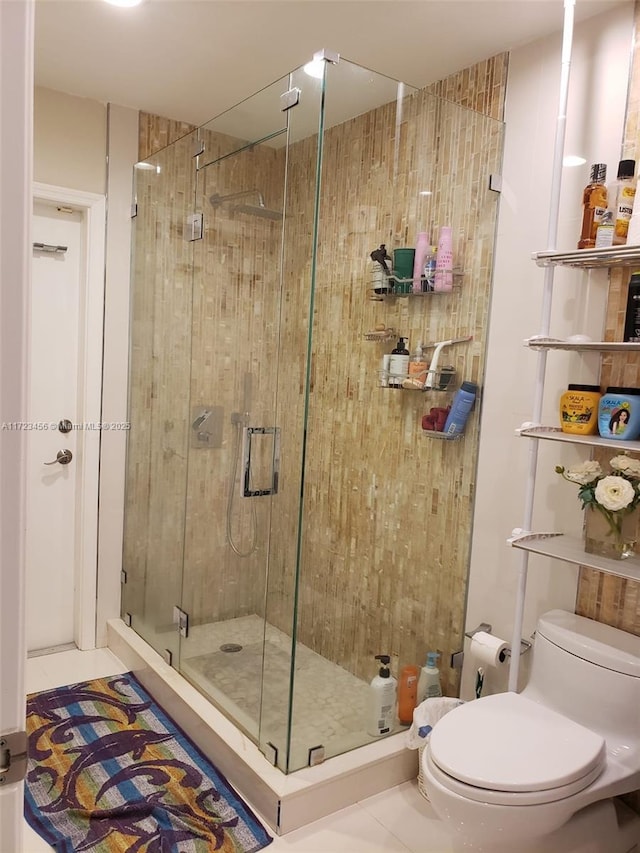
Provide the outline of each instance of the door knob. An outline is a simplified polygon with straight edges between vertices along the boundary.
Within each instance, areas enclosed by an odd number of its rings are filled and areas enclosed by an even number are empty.
[[[62,433],[68,433],[72,431],[73,427],[73,423],[68,419],[64,419],[59,422],[58,426],[58,430]]]
[[[73,455],[71,451],[67,449],[58,451],[56,459],[51,462],[43,463],[46,465],[52,465],[58,463],[62,465],[66,465],[70,463],[73,457]]]

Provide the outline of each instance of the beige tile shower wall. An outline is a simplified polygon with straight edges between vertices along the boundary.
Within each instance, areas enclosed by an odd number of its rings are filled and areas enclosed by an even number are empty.
[[[502,53],[452,75],[426,88],[428,92],[501,121],[504,117],[504,108],[508,66],[508,53]]]
[[[444,362],[455,364],[459,379],[482,380],[497,197],[488,191],[488,173],[499,168],[502,146],[502,125],[423,92],[405,100],[398,161],[394,163],[395,105],[384,106],[325,133],[314,322],[297,639],[363,678],[372,677],[375,653],[391,652],[395,665],[420,661],[431,648],[443,652],[443,683],[449,694],[457,691],[457,674],[448,667],[449,654],[461,646],[477,446],[477,415],[473,416],[463,441],[446,443],[423,437],[420,425],[422,413],[450,401],[451,394],[403,392],[379,388],[377,371],[383,353],[394,346],[365,342],[363,335],[381,321],[410,338],[410,345],[472,334],[473,342],[445,350]],[[456,237],[456,262],[466,270],[460,293],[373,303],[368,290],[369,253],[382,241],[392,246],[414,245],[417,230],[452,223]],[[305,345],[303,327],[292,322],[284,329],[284,349],[294,370],[280,390],[283,411],[301,412],[303,387],[300,366]],[[271,556],[267,619],[283,629],[292,607],[294,565]],[[296,198],[295,175],[304,187],[314,169],[314,146],[301,142],[290,151],[292,196]],[[290,315],[304,316],[306,307],[291,287]],[[306,257],[296,266],[303,282],[309,269]],[[282,516],[293,534],[293,504]],[[427,201],[417,193],[428,186],[434,193]],[[296,241],[295,216],[286,241]]]
[[[640,583],[606,574],[582,567],[580,572],[576,608],[577,613],[640,635]],[[638,165],[640,161],[640,144],[638,134],[640,123],[640,51],[636,42],[632,59],[632,71],[629,85],[628,102],[622,157],[635,159]],[[624,320],[630,270],[613,270],[611,273],[607,308],[605,340],[618,341],[623,340]],[[623,356],[602,356],[601,387],[611,386],[640,387],[640,356],[636,354],[627,354]],[[640,4],[636,2],[635,13],[636,30],[640,22]],[[609,461],[605,454],[603,461]]]

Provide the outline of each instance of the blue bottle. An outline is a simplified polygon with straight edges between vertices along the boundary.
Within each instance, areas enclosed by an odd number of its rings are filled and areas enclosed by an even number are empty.
[[[461,434],[464,430],[468,416],[474,404],[477,392],[477,386],[474,382],[464,381],[455,396],[444,427],[444,432],[450,435],[456,435]]]

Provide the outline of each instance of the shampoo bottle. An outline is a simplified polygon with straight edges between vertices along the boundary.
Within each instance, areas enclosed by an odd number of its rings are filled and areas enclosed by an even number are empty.
[[[396,346],[392,351],[389,363],[389,387],[397,388],[401,388],[403,381],[408,377],[409,351],[406,347],[406,338],[400,337]]]
[[[474,404],[477,391],[477,385],[472,382],[464,381],[454,398],[443,431],[450,435],[457,435],[463,432],[470,412]]]
[[[427,254],[425,260],[423,276],[423,292],[430,292],[434,291],[435,285],[435,278],[437,255],[437,246],[430,246]]]
[[[421,702],[428,698],[441,697],[442,693],[439,670],[437,666],[437,660],[440,655],[436,652],[428,652],[425,666],[421,669],[418,686],[418,700]]]
[[[378,655],[374,658],[380,662],[379,674],[372,679],[369,690],[369,699],[367,731],[370,735],[379,736],[390,733],[393,729],[396,703],[397,681],[391,676],[389,667],[390,659],[389,655]]]
[[[430,240],[428,232],[419,232],[417,239],[415,251],[413,275],[413,282],[412,289],[413,293],[419,293],[423,292],[423,281],[425,262],[430,250]]]
[[[442,226],[440,230],[437,250],[434,286],[434,291],[451,291],[453,287],[453,267],[452,244],[452,229],[448,226]]]
[[[402,668],[400,675],[398,686],[398,718],[401,725],[410,725],[413,720],[413,712],[417,704],[417,697],[419,670],[417,666],[407,665]]]

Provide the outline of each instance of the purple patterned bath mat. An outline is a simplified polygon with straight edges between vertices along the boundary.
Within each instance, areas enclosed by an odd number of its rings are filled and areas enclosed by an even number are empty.
[[[132,673],[100,679],[30,695],[27,704],[27,724],[29,761],[25,789],[25,816],[32,828],[60,853],[211,853],[255,853],[273,840],[225,779],[144,689]]]

